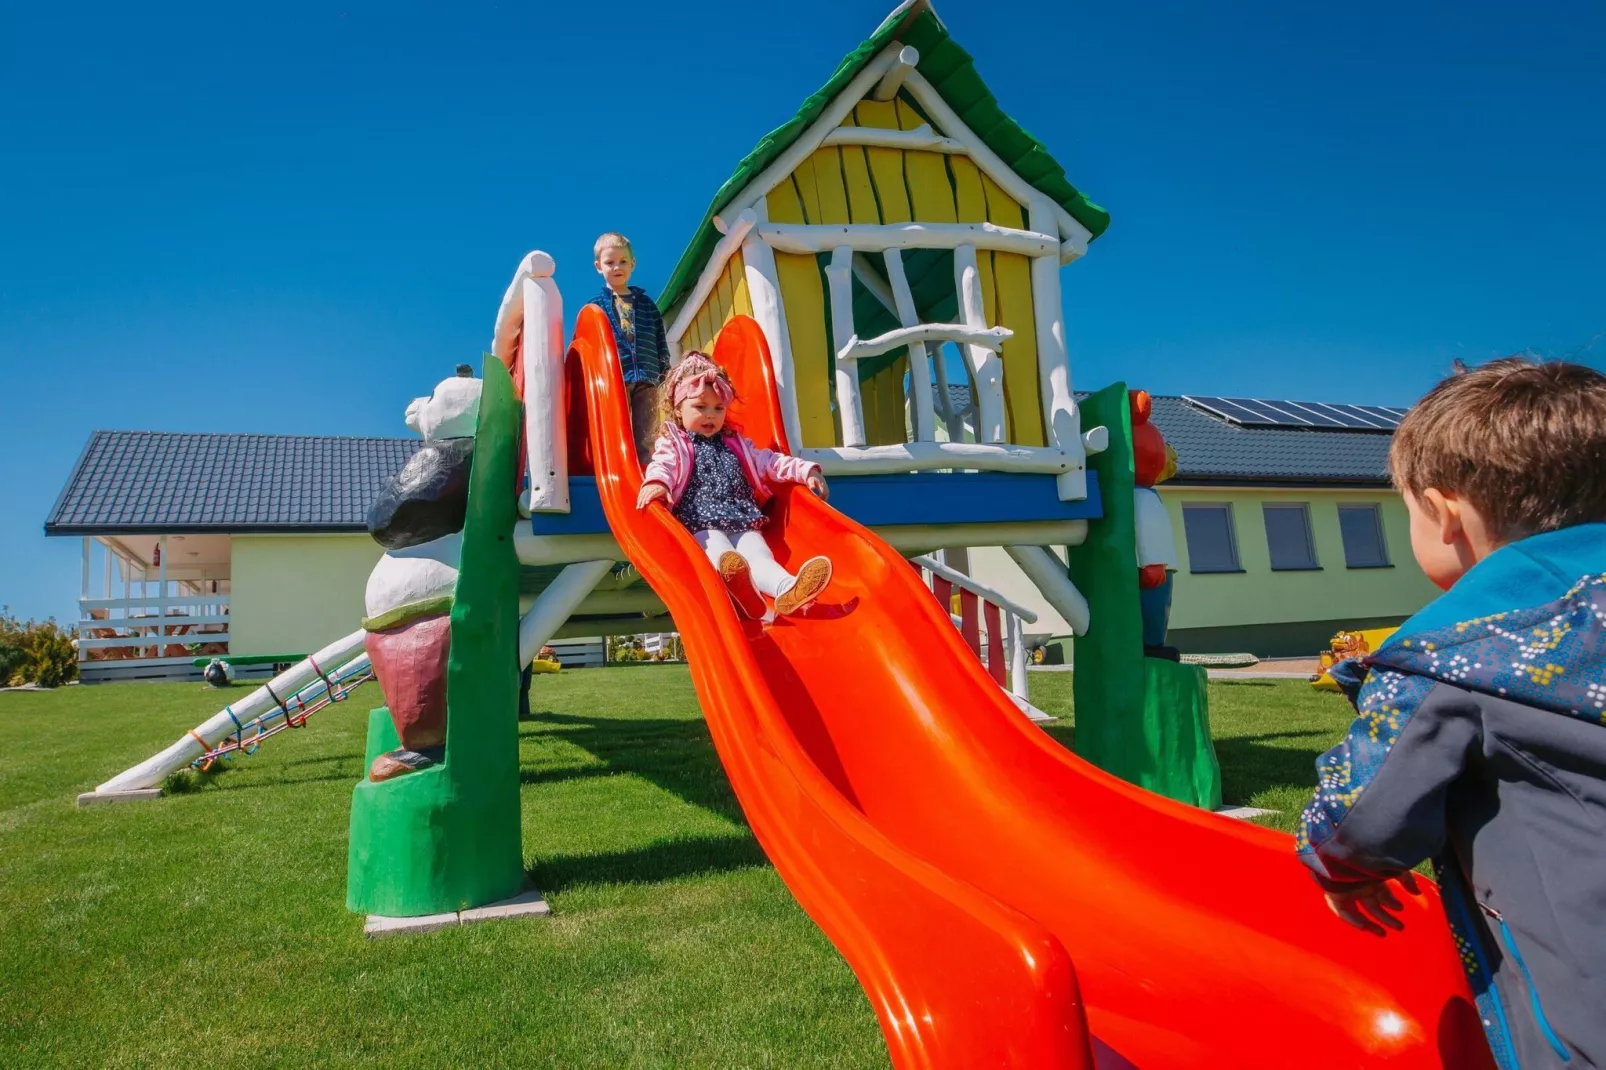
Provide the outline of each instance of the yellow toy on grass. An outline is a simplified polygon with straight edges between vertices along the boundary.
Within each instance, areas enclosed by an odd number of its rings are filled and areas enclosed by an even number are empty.
[[[1329,648],[1320,653],[1321,672],[1311,678],[1311,685],[1318,690],[1339,691],[1339,687],[1331,675],[1331,668],[1339,661],[1362,656],[1378,648],[1396,631],[1397,627],[1340,632],[1332,638]]]
[[[561,665],[557,658],[556,652],[549,646],[543,646],[537,656],[531,663],[532,672],[539,674],[546,673],[557,673],[561,671]]]

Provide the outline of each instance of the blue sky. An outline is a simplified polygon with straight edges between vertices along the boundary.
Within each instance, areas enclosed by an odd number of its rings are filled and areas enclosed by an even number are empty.
[[[0,487],[0,599],[22,614],[70,616],[77,590],[77,543],[43,538],[42,520],[94,428],[401,435],[404,404],[486,346],[498,300],[520,256],[533,247],[553,253],[569,313],[595,289],[589,244],[601,229],[621,229],[635,240],[642,284],[657,292],[715,190],[762,134],[786,119],[891,7],[891,0],[817,0],[791,5],[616,1],[612,4],[7,5],[0,27],[0,414],[8,434]],[[1078,387],[1123,380],[1157,391],[1408,404],[1459,358],[1472,362],[1526,348],[1601,363],[1606,329],[1606,62],[1606,9],[1597,3],[1067,3],[1045,0],[946,0],[937,9],[1007,110],[1051,149],[1076,184],[1113,213],[1111,230],[1063,274],[1073,375]]]

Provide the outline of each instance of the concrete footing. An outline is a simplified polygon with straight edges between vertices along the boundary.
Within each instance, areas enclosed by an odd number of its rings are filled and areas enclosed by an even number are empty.
[[[393,917],[378,915],[368,915],[364,927],[364,935],[371,939],[392,935],[427,932],[447,927],[509,918],[542,917],[550,915],[550,906],[538,891],[531,888],[511,898],[483,906],[460,911],[410,917]]]

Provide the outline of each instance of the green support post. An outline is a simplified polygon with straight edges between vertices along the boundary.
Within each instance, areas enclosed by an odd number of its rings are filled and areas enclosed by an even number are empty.
[[[469,909],[518,895],[526,882],[520,823],[517,719],[519,671],[517,649],[519,567],[512,539],[516,517],[515,484],[521,410],[506,368],[495,358],[486,359],[459,573],[451,616],[451,642],[447,673],[447,723],[444,761],[435,766],[385,782],[361,781],[354,790],[350,829],[347,907],[354,912],[406,917]],[[370,714],[368,761],[397,744],[388,713],[382,708]]]
[[[1144,656],[1136,552],[1131,418],[1126,385],[1117,382],[1081,402],[1083,426],[1106,426],[1110,434],[1107,449],[1089,458],[1089,466],[1097,473],[1104,516],[1090,523],[1087,541],[1069,551],[1070,576],[1090,605],[1089,633],[1074,640],[1075,751],[1096,766],[1158,794],[1212,810],[1221,803],[1219,767],[1210,737],[1204,669]]]

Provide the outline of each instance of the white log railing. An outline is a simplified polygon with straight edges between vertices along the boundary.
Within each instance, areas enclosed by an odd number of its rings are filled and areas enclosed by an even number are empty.
[[[958,324],[918,324],[913,326],[901,327],[868,339],[861,339],[856,335],[851,337],[846,347],[837,353],[837,360],[854,360],[879,356],[911,343],[935,341],[952,341],[997,352],[1014,331],[1003,327],[974,328]]]
[[[960,591],[961,613],[955,620],[968,644],[995,680],[1029,719],[1040,722],[1053,719],[1030,703],[1028,693],[1027,658],[1023,625],[1037,622],[1036,613],[966,575],[949,568],[933,558],[922,556],[909,559],[925,573],[928,584],[946,612],[953,616],[949,599],[952,589]]]

